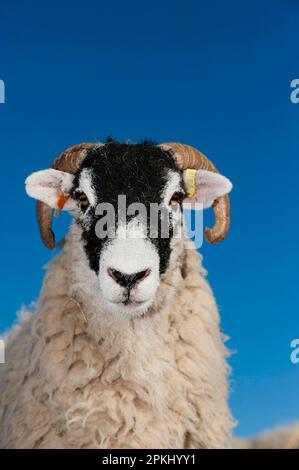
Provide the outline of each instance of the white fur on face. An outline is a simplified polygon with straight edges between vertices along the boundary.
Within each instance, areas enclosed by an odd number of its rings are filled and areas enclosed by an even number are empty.
[[[91,206],[95,207],[97,202],[97,200],[95,191],[93,187],[92,181],[91,170],[86,168],[83,170],[80,175],[79,184],[78,190],[79,190],[86,194],[87,197]]]
[[[144,228],[136,223],[134,219],[125,227],[119,227],[115,239],[109,241],[103,249],[100,260],[99,273],[99,284],[103,299],[109,311],[114,314],[127,315],[135,317],[144,314],[154,301],[156,292],[159,285],[159,258],[157,250],[151,242],[145,238],[144,232]],[[146,270],[150,270],[150,274],[134,286],[130,293],[130,298],[131,302],[127,306],[123,303],[126,299],[127,295],[127,289],[118,284],[108,273],[108,268],[116,270],[124,274],[130,275],[138,273]],[[124,237],[124,230],[126,227],[126,237]]]
[[[172,170],[169,170],[167,174],[166,184],[162,195],[162,201],[164,204],[168,206],[171,199],[174,193],[177,192],[182,191],[180,175],[176,172]]]
[[[175,171],[169,170],[167,174],[167,180],[162,196],[162,203],[167,207],[168,211],[172,213],[172,224],[174,232],[174,237],[180,234],[181,225],[183,220],[183,215],[180,207],[178,204],[173,206],[169,205],[170,200],[175,192],[183,192],[183,189],[181,185],[181,179],[179,174]]]
[[[92,175],[90,169],[87,168],[82,170],[79,179],[79,185],[76,191],[83,192],[87,197],[90,205],[83,214],[79,209],[77,215],[86,229],[89,229],[92,223],[91,208],[96,206],[97,202],[97,198],[95,190],[92,181]]]

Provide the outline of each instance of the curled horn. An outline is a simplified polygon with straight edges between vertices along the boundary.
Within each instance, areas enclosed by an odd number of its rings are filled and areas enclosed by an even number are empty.
[[[168,142],[160,145],[166,150],[170,150],[178,168],[182,170],[189,168],[197,170],[202,169],[219,173],[218,171],[211,161],[203,154],[193,147],[185,144]],[[205,228],[205,234],[206,238],[210,243],[215,244],[221,242],[226,236],[229,230],[230,222],[230,203],[228,195],[223,195],[213,202],[213,208],[215,220],[215,225],[211,228]]]
[[[73,174],[79,169],[80,165],[86,156],[88,149],[96,147],[102,144],[90,143],[83,143],[70,147],[60,154],[54,161],[51,166],[51,168]],[[55,246],[55,236],[52,230],[52,208],[38,200],[36,208],[37,219],[41,238],[46,247],[52,250]]]

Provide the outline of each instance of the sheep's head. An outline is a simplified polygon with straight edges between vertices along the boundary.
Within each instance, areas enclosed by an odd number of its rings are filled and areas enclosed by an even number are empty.
[[[183,223],[182,202],[202,202],[204,208],[213,206],[215,217],[215,227],[206,230],[206,238],[213,243],[217,243],[225,237],[229,228],[229,202],[227,194],[231,189],[231,182],[220,174],[208,159],[194,148],[180,144],[169,143],[158,145],[146,142],[139,144],[122,144],[112,141],[104,144],[83,143],[67,149],[54,161],[52,168],[34,173],[26,179],[27,194],[37,199],[37,216],[42,239],[46,246],[51,249],[56,245],[51,227],[53,209],[70,211],[75,219],[75,224],[80,228],[84,250],[90,268],[98,278],[99,293],[110,311],[116,313],[127,313],[134,316],[144,313],[154,301],[161,277],[167,272],[174,244]]]

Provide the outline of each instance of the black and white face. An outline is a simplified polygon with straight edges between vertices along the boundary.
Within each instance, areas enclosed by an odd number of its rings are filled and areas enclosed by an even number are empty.
[[[82,242],[90,270],[97,274],[99,294],[107,309],[112,313],[136,316],[145,313],[154,301],[160,283],[161,275],[167,273],[175,240],[183,224],[182,203],[186,195],[186,190],[183,172],[178,170],[170,153],[151,143],[133,144],[121,144],[114,141],[90,149],[80,168],[75,175],[51,169],[32,174],[26,181],[26,187],[28,194],[55,208],[59,197],[62,191],[68,198],[63,208],[71,211],[82,234]],[[214,193],[219,195],[219,189]]]
[[[97,275],[102,296],[111,311],[144,312],[152,303],[159,285],[160,275],[167,271],[171,250],[171,243],[176,225],[181,222],[181,203],[185,195],[182,175],[175,167],[174,161],[168,153],[153,145],[133,145],[110,143],[91,152],[84,161],[79,171],[75,176],[71,193],[73,198],[89,202],[81,202],[77,220],[82,228],[84,248],[90,267]],[[162,237],[161,222],[153,231],[155,221],[151,219],[151,207],[156,206],[166,209],[158,212],[160,223],[162,217],[169,217],[169,237]],[[113,230],[111,234],[104,222],[110,208],[112,216],[111,222]],[[126,209],[120,214],[121,197]],[[99,231],[100,226],[107,230]]]

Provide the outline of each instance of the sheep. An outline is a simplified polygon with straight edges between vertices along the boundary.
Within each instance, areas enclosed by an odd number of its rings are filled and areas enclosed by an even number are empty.
[[[202,201],[203,207],[214,207],[215,226],[206,230],[206,239],[216,244],[226,236],[229,226],[229,192],[232,186],[229,180],[220,174],[205,156],[192,147],[175,143],[157,145],[153,143],[127,144],[109,141],[105,144],[83,143],[67,149],[54,161],[52,168],[34,173],[26,179],[26,192],[37,200],[37,214],[42,240],[52,250],[56,242],[51,227],[52,210],[69,210],[74,218],[60,251],[48,266],[39,300],[32,311],[23,313],[20,321],[5,338],[6,350],[6,363],[0,367],[0,448],[227,448],[232,445],[231,430],[234,423],[228,405],[228,354],[219,325],[218,309],[199,255],[190,240],[177,235],[183,223],[182,203]],[[99,237],[97,224],[102,220],[98,208],[101,203],[117,208],[119,194],[125,194],[129,204],[141,203],[148,208],[150,203],[160,203],[169,220],[169,237],[162,238],[160,228],[156,237],[149,234],[143,218],[132,215],[115,217],[116,235]],[[125,227],[126,237],[121,235]]]

